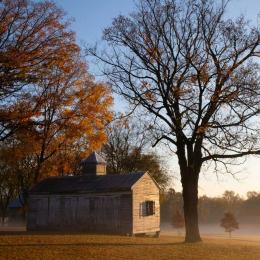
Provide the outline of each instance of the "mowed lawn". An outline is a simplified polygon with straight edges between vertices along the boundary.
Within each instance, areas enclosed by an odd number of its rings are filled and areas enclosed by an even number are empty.
[[[21,232],[21,233],[12,234],[8,233],[4,234],[0,234],[0,258],[3,259],[150,259],[210,259],[260,259],[260,240],[250,240],[250,238],[238,239],[212,238],[204,238],[204,243],[188,244],[181,243],[184,238],[167,236],[161,236],[160,238],[140,237],[113,236],[103,235],[69,234],[37,234]]]

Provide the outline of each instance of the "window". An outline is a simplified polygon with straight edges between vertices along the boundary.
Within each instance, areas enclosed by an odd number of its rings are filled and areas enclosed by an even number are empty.
[[[142,203],[141,204],[141,213],[140,211],[141,215],[142,216],[150,216],[155,214],[155,201],[146,201]]]

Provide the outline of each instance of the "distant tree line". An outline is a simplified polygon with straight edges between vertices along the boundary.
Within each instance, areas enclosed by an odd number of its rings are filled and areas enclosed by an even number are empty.
[[[247,193],[247,197],[245,199],[240,196],[233,191],[225,191],[221,197],[211,197],[203,196],[199,198],[198,208],[199,216],[199,222],[205,224],[218,224],[223,217],[226,212],[230,212],[236,216],[237,220],[241,223],[260,223],[260,192],[250,191]],[[172,222],[172,216],[178,211],[183,212],[183,205],[182,194],[179,192],[175,192],[172,188],[170,190],[164,193],[164,197],[161,206],[161,216],[162,222]]]

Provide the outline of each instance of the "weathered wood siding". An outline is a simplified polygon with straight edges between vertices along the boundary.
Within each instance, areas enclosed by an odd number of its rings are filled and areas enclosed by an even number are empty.
[[[27,230],[77,230],[90,232],[127,234],[132,232],[132,197],[131,192],[127,193],[103,194],[95,194],[91,195],[87,194],[75,195],[56,195],[52,194],[48,195],[31,195],[29,198],[29,210],[27,222]]]
[[[160,212],[159,193],[159,189],[152,179],[147,173],[132,187],[133,205],[133,234],[143,233],[154,232],[160,231]],[[143,214],[142,204],[146,201],[155,201],[155,215],[145,216]]]

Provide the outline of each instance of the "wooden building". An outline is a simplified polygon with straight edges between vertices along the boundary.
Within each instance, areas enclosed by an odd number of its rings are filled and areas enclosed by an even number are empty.
[[[51,177],[44,180],[37,184],[29,193],[29,206],[27,222],[27,230],[33,230],[82,231],[96,233],[109,233],[133,235],[137,234],[154,233],[158,235],[160,231],[160,216],[159,193],[159,187],[149,174],[144,172],[117,174],[106,174],[106,162],[96,153],[92,153],[87,159],[83,161],[83,174],[79,176],[73,176]]]

